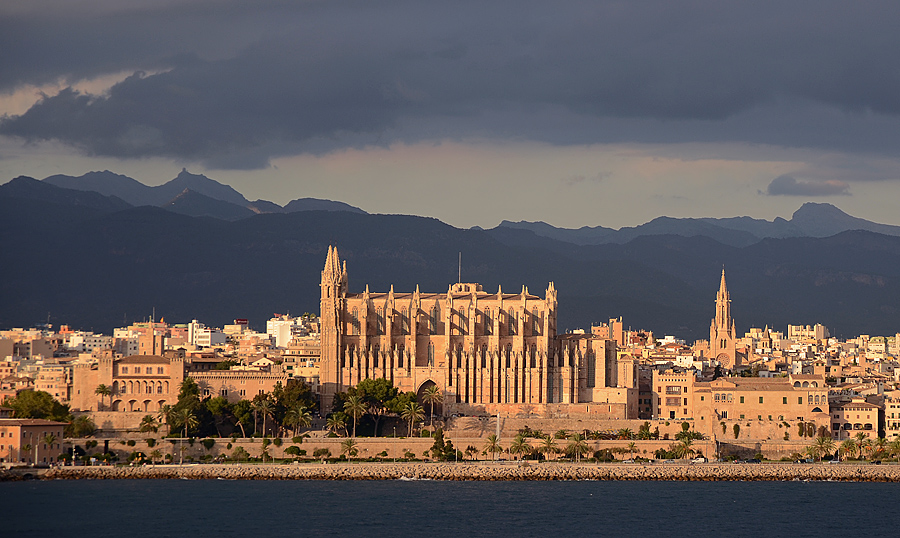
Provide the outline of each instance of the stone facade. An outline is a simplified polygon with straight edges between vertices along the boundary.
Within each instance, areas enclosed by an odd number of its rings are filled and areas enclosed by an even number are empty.
[[[525,286],[519,293],[487,293],[479,283],[455,283],[444,293],[397,293],[392,288],[386,293],[349,293],[346,265],[341,263],[336,248],[329,248],[321,280],[321,338],[320,391],[323,409],[330,409],[334,395],[368,378],[388,378],[401,390],[420,394],[428,387],[437,386],[444,396],[444,413],[491,414],[523,407],[538,409],[555,404],[600,403],[607,409],[610,394],[629,392],[619,410],[623,417],[638,410],[634,363],[629,361],[618,367],[615,341],[588,334],[557,336],[557,291],[551,281],[543,298],[530,293]]]

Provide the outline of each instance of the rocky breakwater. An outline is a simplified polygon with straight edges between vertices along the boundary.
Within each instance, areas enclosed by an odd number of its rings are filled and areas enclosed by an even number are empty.
[[[523,465],[514,463],[466,462],[462,463],[359,463],[276,465],[231,464],[227,465],[173,465],[122,467],[62,467],[50,469],[32,478],[47,479],[214,479],[237,480],[525,480],[684,480],[688,481],[755,480],[779,481],[798,480],[843,481],[881,481],[900,482],[900,466],[890,465],[844,464],[835,465],[817,464],[603,464],[543,463]],[[22,479],[0,475],[0,480]]]

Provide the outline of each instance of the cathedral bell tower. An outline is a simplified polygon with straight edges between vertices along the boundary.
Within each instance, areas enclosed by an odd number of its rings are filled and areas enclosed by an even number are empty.
[[[721,276],[720,287],[716,299],[716,313],[711,323],[709,344],[710,348],[710,358],[718,360],[723,368],[731,369],[740,364],[736,352],[736,331],[734,322],[731,316],[731,303],[730,294],[727,290],[724,267]]]
[[[321,274],[320,321],[321,348],[320,363],[320,412],[325,413],[330,412],[333,397],[335,393],[341,390],[339,375],[339,355],[341,347],[341,324],[343,305],[343,299],[347,291],[347,278],[346,265],[341,266],[337,248],[329,246],[324,268]]]

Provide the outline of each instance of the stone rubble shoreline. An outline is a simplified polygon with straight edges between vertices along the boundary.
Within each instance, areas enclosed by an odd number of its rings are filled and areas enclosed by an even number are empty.
[[[562,463],[549,462],[523,465],[514,462],[416,463],[366,463],[257,465],[251,464],[156,465],[136,466],[59,467],[48,469],[19,469],[0,471],[0,481],[33,479],[50,480],[116,479],[263,480],[437,480],[460,481],[535,480],[643,480],[668,481],[861,481],[900,482],[900,466],[846,463],[838,465],[778,463],[750,464],[622,464]]]

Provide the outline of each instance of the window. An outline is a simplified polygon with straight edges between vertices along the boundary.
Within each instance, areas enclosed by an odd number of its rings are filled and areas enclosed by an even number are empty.
[[[385,307],[381,307],[376,310],[376,334],[381,335],[385,334]]]
[[[532,310],[532,336],[536,336],[540,335],[540,318],[537,307]]]
[[[164,370],[163,367],[158,367],[157,370],[157,374],[162,375],[164,374]]]
[[[401,334],[405,335],[409,333],[410,329],[409,316],[408,311],[406,307],[404,307],[401,312]]]
[[[740,403],[744,404],[744,396],[741,396],[740,399]],[[742,417],[743,419],[743,414]]]
[[[483,314],[483,319],[484,335],[489,337],[492,333],[492,321],[490,309],[486,308]]]
[[[440,309],[439,304],[435,303],[431,310],[430,318],[429,323],[429,332],[433,335],[437,334],[438,328],[438,323],[440,315]]]
[[[764,403],[764,399],[761,395],[759,398],[759,403],[762,404]]]
[[[121,369],[121,373],[124,374],[128,374],[128,368],[127,366],[123,366]]]
[[[679,386],[667,386],[666,389],[666,394],[681,394],[681,387]]]
[[[507,317],[508,319],[508,335],[513,336],[511,335],[516,335],[516,327],[517,323],[515,311],[510,310]]]
[[[788,403],[787,401],[787,397],[783,397],[783,404],[787,404]]]
[[[798,396],[798,404],[803,404],[803,399],[801,395],[799,398]]]
[[[666,406],[679,406],[681,402],[681,398],[666,398]]]
[[[705,397],[703,396],[701,396],[700,399],[700,401],[704,401]]]

